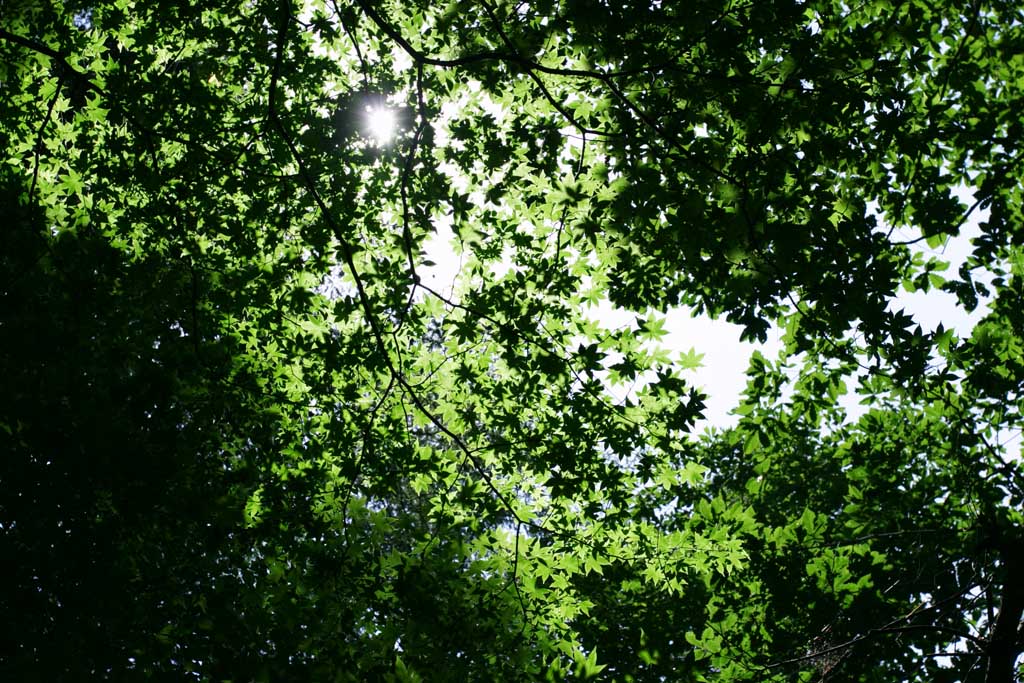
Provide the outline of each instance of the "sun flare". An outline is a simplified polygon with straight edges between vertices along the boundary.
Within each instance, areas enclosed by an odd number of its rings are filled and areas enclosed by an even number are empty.
[[[366,132],[377,144],[385,144],[391,140],[395,134],[397,126],[396,117],[394,111],[384,106],[372,106],[368,105],[366,108],[365,120],[364,124]]]

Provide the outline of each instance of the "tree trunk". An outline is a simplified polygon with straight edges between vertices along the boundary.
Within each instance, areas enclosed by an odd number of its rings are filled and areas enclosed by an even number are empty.
[[[1018,639],[1018,631],[1024,609],[1024,548],[1018,539],[1011,539],[1003,548],[1004,571],[1003,588],[998,613],[990,635],[988,646],[988,665],[986,673],[985,683],[1014,683],[1016,678],[1014,664],[1022,649]]]

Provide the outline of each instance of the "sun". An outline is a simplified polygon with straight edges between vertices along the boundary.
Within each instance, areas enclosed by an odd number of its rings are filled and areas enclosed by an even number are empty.
[[[380,145],[386,144],[394,137],[397,127],[397,119],[394,111],[385,106],[379,106],[367,105],[365,109],[364,126],[367,135]]]

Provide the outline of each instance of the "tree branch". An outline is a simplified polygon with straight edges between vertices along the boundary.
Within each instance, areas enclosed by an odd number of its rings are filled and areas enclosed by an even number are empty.
[[[529,527],[552,532],[534,522],[520,518],[508,497],[499,490],[482,462],[464,440],[440,420],[425,404],[422,399],[394,363],[391,357],[372,303],[354,259],[354,252],[340,225],[334,219],[333,215],[317,189],[316,184],[278,112],[279,105],[277,91],[288,40],[288,29],[291,22],[291,0],[281,0],[277,29],[276,50],[268,100],[268,118],[277,130],[297,165],[303,182],[339,244],[343,261],[355,281],[358,297],[365,317],[388,371],[417,409],[422,414],[462,452],[466,461],[472,464],[487,488],[516,521]]]
[[[87,89],[101,95],[105,94],[101,87],[92,81],[86,73],[78,70],[69,62],[66,55],[42,43],[0,29],[0,38],[48,57],[59,64],[65,71],[83,83]]]
[[[1022,650],[1022,645],[1019,641],[1018,634],[1024,612],[1024,583],[1021,579],[1024,574],[1024,550],[1021,545],[1021,539],[1011,538],[1005,540],[1002,549],[1002,557],[1004,564],[1003,590],[997,615],[987,644],[988,662],[984,683],[1012,683],[1016,680],[1015,663]]]

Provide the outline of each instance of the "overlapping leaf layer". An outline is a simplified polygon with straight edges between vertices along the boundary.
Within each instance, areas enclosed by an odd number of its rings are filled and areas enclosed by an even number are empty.
[[[0,120],[5,248],[0,256],[0,547],[13,571],[1,595],[0,673],[5,680],[224,680],[1012,681],[1021,650],[1024,481],[1018,459],[1001,442],[1019,433],[1024,359],[1021,115],[1024,93],[1024,12],[1015,2],[869,1],[529,2],[390,0],[42,3],[4,0],[0,25]],[[661,347],[667,312],[681,306],[739,324],[743,338],[764,340],[776,324],[785,342],[779,358],[753,357],[736,426],[694,434],[706,397],[684,379],[702,346],[681,357]],[[974,330],[925,329],[893,302],[900,289],[951,294],[967,310],[992,302]],[[919,248],[946,244],[983,213],[972,255],[956,274]],[[367,109],[392,110],[398,130],[375,138],[365,131]],[[611,328],[591,305],[609,302],[634,314],[632,324]],[[460,264],[452,286],[434,277],[441,253]],[[868,408],[847,420],[846,386],[855,387]]]

